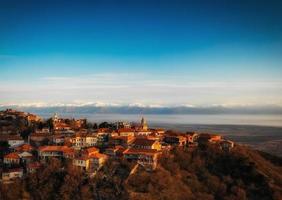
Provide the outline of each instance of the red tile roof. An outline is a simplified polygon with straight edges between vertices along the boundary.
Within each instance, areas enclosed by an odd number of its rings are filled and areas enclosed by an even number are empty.
[[[144,146],[152,146],[155,142],[155,140],[152,140],[144,138],[136,138],[134,142],[132,143],[133,145]]]
[[[93,158],[98,159],[103,158],[107,158],[108,156],[104,154],[98,153],[97,153],[90,155],[89,158]]]
[[[113,136],[109,139],[116,140],[122,140],[127,141],[132,140],[136,137],[132,136]]]
[[[63,151],[68,151],[72,148],[65,146],[42,146],[37,150],[46,152],[51,151],[60,151],[65,152]]]
[[[84,153],[89,155],[94,153],[98,153],[99,151],[99,149],[95,147],[90,147],[86,149],[85,148]]]
[[[158,153],[159,152],[155,149],[139,149],[131,148],[126,150],[122,153],[125,154],[137,154],[135,155],[141,154],[150,155],[154,155]]]
[[[4,159],[20,159],[20,156],[16,153],[10,153],[6,155],[5,154]]]
[[[16,151],[32,151],[33,149],[33,147],[31,145],[27,144],[23,144],[15,148]]]

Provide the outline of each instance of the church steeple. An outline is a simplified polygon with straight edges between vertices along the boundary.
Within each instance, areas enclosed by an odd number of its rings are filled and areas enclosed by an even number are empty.
[[[59,118],[57,113],[55,113],[52,118],[53,120],[53,122],[57,122]]]
[[[145,121],[144,117],[142,117],[141,122],[141,126],[142,130],[147,130],[148,128],[148,126],[146,120]]]

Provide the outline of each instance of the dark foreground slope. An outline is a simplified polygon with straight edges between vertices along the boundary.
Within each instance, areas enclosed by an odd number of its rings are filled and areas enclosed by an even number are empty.
[[[273,157],[267,157],[267,160],[256,151],[250,150],[244,147],[238,146],[231,152],[223,152],[210,145],[201,150],[199,149],[191,152],[181,149],[175,149],[170,153],[165,155],[161,158],[159,168],[153,173],[149,173],[143,170],[140,170],[129,178],[127,185],[128,190],[132,199],[222,199],[274,199],[282,199],[281,193],[282,191],[282,171],[281,162],[275,162]]]
[[[52,160],[48,167],[44,168],[36,174],[31,175],[25,179],[8,185],[1,185],[1,194],[0,199],[83,199],[99,199],[103,200],[124,199],[160,199],[164,200],[191,199],[201,199],[205,200],[214,199],[224,200],[265,199],[282,199],[282,167],[280,158],[246,148],[242,146],[237,146],[230,152],[225,152],[212,145],[207,146],[202,146],[192,151],[181,148],[177,148],[168,153],[164,153],[161,157],[156,171],[152,172],[148,172],[138,167],[134,174],[128,175],[136,163],[131,163],[121,160],[116,161],[110,160],[94,178],[86,178],[83,174],[66,163],[63,163],[57,160]]]

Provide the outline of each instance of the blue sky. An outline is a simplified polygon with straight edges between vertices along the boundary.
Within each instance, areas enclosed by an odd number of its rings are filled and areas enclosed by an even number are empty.
[[[30,1],[0,0],[0,104],[34,104],[79,103],[99,102],[107,104],[183,105],[282,105],[282,11],[282,4],[278,1],[209,1],[205,0],[195,1],[151,1],[147,0],[125,1]]]

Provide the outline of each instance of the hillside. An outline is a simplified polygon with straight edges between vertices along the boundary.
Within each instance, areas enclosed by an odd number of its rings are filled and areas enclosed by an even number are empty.
[[[129,174],[135,164],[122,160],[110,161],[98,172],[94,178],[86,178],[78,171],[70,167],[62,168],[62,164],[57,160],[53,160],[48,166],[37,173],[29,176],[21,182],[15,182],[13,186],[9,185],[1,185],[1,199],[99,199],[103,200],[112,199],[189,199],[217,199],[221,200],[250,199],[282,199],[282,167],[280,158],[256,151],[250,149],[246,147],[237,145],[231,152],[225,152],[212,145],[203,145],[193,151],[188,149],[176,148],[168,153],[164,153],[160,158],[159,164],[156,170],[152,172],[146,171],[139,166],[135,172],[129,176]]]
[[[268,156],[265,154],[261,155],[258,151],[251,150],[242,146],[236,146],[232,152],[223,152],[212,146],[207,146],[193,152],[181,149],[175,149],[169,154],[162,156],[158,170],[152,174],[142,170],[131,176],[128,182],[127,187],[131,195],[131,199],[225,199],[281,199],[282,189],[282,170],[281,159],[270,157],[266,160],[263,156]]]

